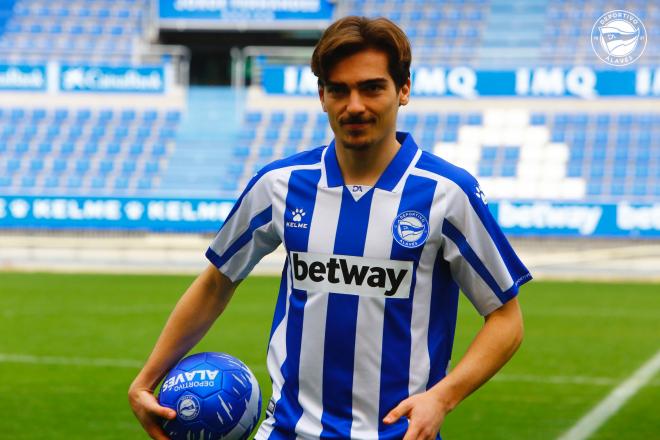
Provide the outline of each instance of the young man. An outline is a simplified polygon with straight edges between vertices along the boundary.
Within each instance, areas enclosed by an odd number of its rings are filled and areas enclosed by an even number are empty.
[[[256,439],[435,439],[447,413],[500,369],[518,348],[523,334],[521,314],[516,297],[519,286],[531,278],[491,216],[475,179],[464,171],[418,148],[410,135],[395,132],[398,107],[409,103],[411,47],[402,31],[389,20],[348,17],[336,22],[325,31],[313,54],[312,69],[319,79],[319,97],[336,138],[331,144],[269,164],[252,179],[206,253],[212,265],[198,277],[178,303],[147,362],[129,389],[130,405],[148,433],[155,439],[167,438],[158,426],[158,417],[174,418],[174,411],[158,406],[152,391],[168,369],[197,343],[228,303],[236,287],[260,259],[283,242],[287,252],[269,345],[267,364],[274,388],[265,420],[256,434]],[[459,286],[486,320],[462,360],[447,374],[455,328]]]

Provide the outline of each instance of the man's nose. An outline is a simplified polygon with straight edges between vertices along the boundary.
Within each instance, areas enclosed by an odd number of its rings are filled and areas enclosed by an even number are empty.
[[[364,112],[365,108],[363,103],[362,98],[358,90],[351,90],[348,100],[347,109],[347,113],[355,114]]]

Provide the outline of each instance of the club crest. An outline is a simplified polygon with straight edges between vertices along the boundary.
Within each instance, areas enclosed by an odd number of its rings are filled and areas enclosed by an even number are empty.
[[[424,244],[428,238],[429,232],[429,226],[428,221],[425,216],[418,212],[413,210],[403,212],[396,217],[392,225],[392,234],[395,241],[402,246],[408,248],[413,248],[418,247]]]

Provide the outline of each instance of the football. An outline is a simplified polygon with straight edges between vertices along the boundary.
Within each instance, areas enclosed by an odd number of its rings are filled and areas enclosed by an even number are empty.
[[[261,410],[261,395],[258,383],[254,375],[245,364],[233,356],[223,353],[206,352],[191,355],[180,361],[168,374],[163,381],[158,396],[159,403],[176,411],[176,419],[164,420],[163,428],[171,439],[202,440],[238,440],[247,439],[255,427],[259,419]]]

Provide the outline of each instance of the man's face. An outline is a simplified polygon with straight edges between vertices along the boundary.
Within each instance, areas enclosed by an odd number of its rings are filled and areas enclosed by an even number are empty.
[[[382,144],[393,137],[396,130],[396,119],[399,105],[407,104],[410,91],[410,80],[398,92],[394,82],[388,71],[388,58],[385,52],[375,49],[367,49],[342,59],[331,69],[324,87],[319,89],[319,93],[323,109],[328,114],[329,122],[334,133],[337,144],[349,149],[365,150]]]

